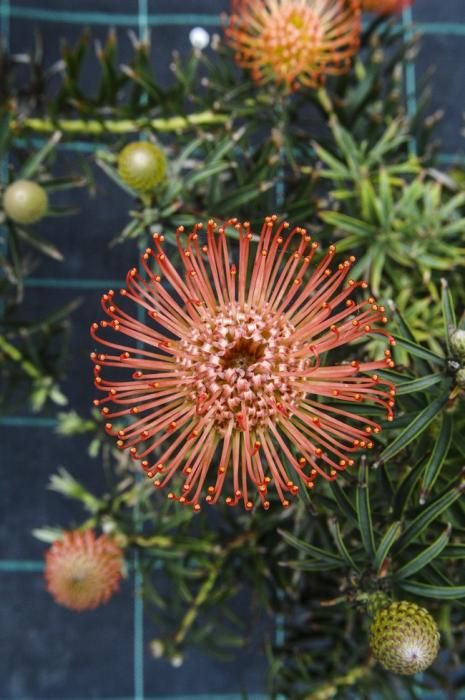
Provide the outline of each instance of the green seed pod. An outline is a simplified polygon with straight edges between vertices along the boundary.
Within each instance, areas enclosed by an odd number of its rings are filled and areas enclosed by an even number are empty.
[[[450,335],[450,344],[453,355],[461,360],[465,360],[465,330],[457,329]]]
[[[162,150],[155,145],[149,142],[133,142],[124,147],[118,156],[118,172],[122,180],[133,189],[142,193],[147,193],[153,190],[165,179],[167,166],[165,156]]]
[[[46,191],[38,184],[32,181],[24,180],[18,180],[8,186],[5,191],[3,199],[3,206],[6,216],[18,224],[31,224],[37,222],[47,213],[48,207],[48,199]]]
[[[464,389],[465,389],[465,368],[461,368],[456,372],[455,377],[456,384],[459,388]]]
[[[370,628],[370,646],[374,656],[387,670],[397,674],[408,675],[414,674],[425,670],[432,664],[438,654],[440,636],[436,623],[428,611],[414,603],[402,601],[393,603],[377,612]]]

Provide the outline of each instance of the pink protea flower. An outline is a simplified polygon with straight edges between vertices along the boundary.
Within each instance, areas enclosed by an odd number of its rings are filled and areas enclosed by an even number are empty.
[[[414,0],[362,0],[362,9],[367,11],[376,12],[380,14],[391,14],[400,12],[404,9],[412,4]]]
[[[131,301],[152,320],[146,323],[121,308],[112,290],[102,296],[102,306],[109,319],[92,325],[91,336],[108,348],[108,352],[90,355],[95,363],[95,384],[106,396],[96,402],[108,422],[105,429],[117,438],[119,448],[129,448],[157,489],[166,486],[178,472],[186,476],[180,497],[171,492],[168,497],[199,510],[201,494],[206,488],[208,504],[217,502],[228,479],[233,493],[225,501],[232,506],[242,499],[247,510],[252,507],[255,490],[266,509],[268,488],[272,481],[284,506],[290,505],[286,494],[297,494],[299,480],[310,489],[317,474],[332,480],[340,470],[353,465],[352,453],[373,446],[372,437],[381,429],[376,421],[357,411],[361,404],[382,407],[391,420],[394,390],[375,373],[377,369],[393,366],[389,350],[381,360],[370,362],[348,361],[348,344],[375,333],[386,333],[375,324],[387,322],[384,311],[371,296],[356,302],[354,293],[367,287],[365,282],[346,281],[354,260],[353,256],[331,268],[336,253],[333,245],[318,264],[311,268],[318,246],[302,227],[292,228],[273,215],[265,218],[257,245],[248,222],[228,221],[240,240],[237,261],[232,262],[225,228],[209,220],[203,244],[200,223],[188,235],[181,226],[176,232],[182,267],[178,272],[163,249],[164,237],[156,232],[142,259],[143,274],[134,268],[127,274],[127,287],[119,292],[123,300]],[[326,365],[326,352],[339,347],[344,362]],[[102,367],[113,368],[111,379],[101,377]],[[117,379],[120,370],[128,370],[128,378]],[[130,420],[129,424],[114,426],[114,420]],[[110,330],[117,339],[104,339]]]
[[[355,292],[368,286],[363,282],[346,281],[355,258],[350,257],[331,269],[336,250],[332,245],[318,265],[311,267],[318,247],[304,228],[292,228],[273,215],[266,217],[256,245],[249,222],[227,221],[240,240],[237,261],[232,262],[225,228],[209,220],[203,244],[200,223],[188,235],[181,226],[176,233],[181,262],[178,272],[163,248],[164,237],[157,232],[142,258],[142,273],[133,267],[120,294],[122,302],[132,302],[151,319],[144,323],[136,313],[124,311],[112,290],[102,296],[102,307],[109,319],[91,325],[91,335],[109,350],[90,354],[95,364],[95,385],[106,396],[94,402],[105,416],[107,433],[116,437],[119,449],[129,448],[157,489],[165,487],[178,472],[186,477],[180,496],[170,492],[168,497],[199,510],[201,494],[206,488],[208,504],[217,502],[227,479],[233,492],[225,501],[232,506],[242,499],[247,510],[253,507],[254,490],[266,509],[270,505],[266,494],[272,481],[284,507],[299,489],[294,479],[310,489],[317,474],[332,480],[340,470],[353,465],[353,452],[373,446],[372,438],[381,428],[375,420],[357,413],[358,404],[382,407],[391,420],[394,390],[376,374],[377,369],[393,366],[389,349],[381,360],[366,363],[347,359],[348,344],[383,330],[376,325],[387,321],[383,308],[371,297],[355,301]],[[326,352],[339,348],[344,362],[326,365]],[[101,377],[102,367],[110,368],[110,378]],[[106,339],[109,331],[116,339]]]
[[[226,33],[239,65],[250,70],[254,79],[260,83],[270,80],[283,85],[290,91],[295,90],[302,86],[316,87],[322,83],[327,75],[345,73],[350,66],[350,60],[359,47],[360,33],[360,0],[232,0],[232,11]]]
[[[89,530],[84,532],[76,531],[65,532],[62,539],[55,541],[45,555],[45,576],[47,588],[57,603],[77,611],[93,609],[106,602],[119,587],[119,583],[122,576],[122,552],[118,545],[106,535],[96,536],[93,531]]]

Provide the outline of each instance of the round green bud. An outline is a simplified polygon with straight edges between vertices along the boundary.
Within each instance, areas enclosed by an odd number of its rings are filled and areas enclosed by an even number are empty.
[[[461,368],[456,372],[455,377],[456,384],[459,388],[464,389],[465,389],[465,368]]]
[[[155,145],[149,142],[133,142],[124,147],[118,155],[118,172],[122,180],[133,189],[142,193],[147,193],[153,190],[165,179],[167,166],[165,156],[162,150]]]
[[[465,330],[457,329],[450,335],[450,344],[453,355],[461,360],[465,360]]]
[[[438,654],[440,636],[436,623],[428,611],[414,603],[403,601],[392,603],[377,612],[370,628],[370,646],[374,656],[388,671],[403,675],[411,675],[425,670],[432,664]]]
[[[46,192],[43,187],[33,181],[23,180],[18,180],[8,186],[5,191],[3,198],[3,206],[6,216],[18,224],[31,224],[37,222],[47,213],[48,207],[48,197]]]

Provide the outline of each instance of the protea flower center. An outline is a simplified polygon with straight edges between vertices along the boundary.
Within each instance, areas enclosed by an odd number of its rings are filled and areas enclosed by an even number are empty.
[[[284,406],[295,406],[305,393],[293,386],[292,381],[310,365],[310,360],[298,354],[299,344],[291,341],[295,328],[285,317],[272,311],[267,303],[259,312],[246,306],[242,309],[233,305],[216,317],[207,315],[202,325],[194,330],[190,339],[181,343],[186,355],[180,363],[192,380],[191,400],[196,404],[199,416],[204,412],[203,405],[210,405],[215,424],[222,432],[232,419],[238,428],[264,426],[270,418],[278,420]]]

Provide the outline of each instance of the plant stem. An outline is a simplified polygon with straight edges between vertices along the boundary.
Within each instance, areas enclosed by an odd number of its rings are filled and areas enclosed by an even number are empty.
[[[218,577],[221,570],[221,566],[215,565],[211,570],[209,575],[200,588],[195,598],[193,603],[186,613],[175,635],[174,639],[175,645],[181,645],[194,622],[201,607],[208,597],[216,583]]]
[[[201,586],[192,604],[184,616],[174,637],[174,641],[175,645],[181,645],[190,629],[194,623],[202,606],[207,600],[218,579],[223,567],[225,559],[230,552],[245,545],[255,538],[255,533],[248,531],[232,540],[224,549],[222,553],[218,555],[216,560],[209,574]]]
[[[17,362],[26,374],[32,379],[38,379],[42,376],[39,371],[29,360],[25,359],[20,351],[12,345],[2,336],[0,336],[0,350],[11,359],[15,362]]]
[[[334,678],[333,680],[321,686],[310,694],[305,697],[305,700],[331,700],[336,697],[338,692],[341,687],[349,687],[357,684],[360,679],[367,675],[370,671],[373,661],[371,661],[367,664],[362,666],[355,666],[345,674]]]
[[[216,124],[225,124],[230,117],[225,114],[216,114],[210,110],[185,116],[176,116],[168,118],[144,119],[61,119],[39,118],[27,118],[21,121],[12,122],[12,128],[18,130],[27,130],[42,133],[52,133],[58,130],[65,134],[91,136],[98,136],[106,133],[117,134],[138,133],[145,128],[161,132],[174,132],[188,129],[193,126],[206,126]]]

